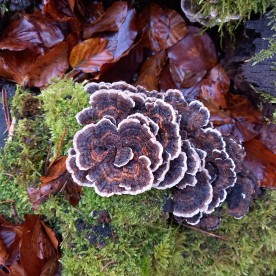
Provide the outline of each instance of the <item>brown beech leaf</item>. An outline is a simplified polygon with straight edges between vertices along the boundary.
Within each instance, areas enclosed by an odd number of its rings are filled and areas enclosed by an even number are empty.
[[[38,57],[32,65],[28,74],[28,80],[25,79],[25,86],[32,87],[42,87],[48,84],[52,78],[62,77],[68,68],[69,67],[68,60],[68,46],[67,42],[61,42],[48,52],[43,55],[38,56]]]
[[[124,21],[117,32],[114,34],[110,35],[106,37],[109,41],[107,47],[108,50],[113,54],[114,58],[113,62],[117,61],[123,55],[128,53],[132,46],[137,35],[136,17],[136,13],[134,9],[129,9],[127,13],[127,15]]]
[[[37,46],[41,46],[46,48],[50,48],[64,40],[64,35],[56,22],[51,19],[47,18],[38,12],[32,15],[22,14],[19,19],[12,20],[8,27],[6,28],[4,33],[0,42],[0,49],[4,50],[19,51],[23,50],[27,48],[33,48]]]
[[[160,75],[159,81],[160,91],[165,91],[169,89],[176,89],[177,87],[177,86],[171,75],[170,70],[169,64],[166,64],[163,68],[163,69]]]
[[[154,90],[158,90],[159,86],[159,76],[162,71],[167,59],[167,55],[165,51],[161,51],[155,55],[150,57],[144,62],[140,71],[139,77],[135,85],[140,85],[144,87],[149,91]]]
[[[268,124],[264,124],[261,129],[261,137],[260,137],[263,142],[267,148],[273,152],[275,155],[276,153],[276,124],[272,123]]]
[[[107,63],[102,66],[100,72],[100,76],[99,74],[98,80],[108,82],[124,81],[128,83],[132,83],[133,81],[134,76],[137,72],[141,66],[141,65],[144,60],[144,50],[140,43],[137,43],[125,54],[118,60],[113,63]]]
[[[23,86],[28,82],[28,73],[38,54],[33,51],[29,50],[31,49],[25,49],[27,50],[17,52],[7,51],[8,50],[2,51],[0,53],[0,57],[2,58],[3,62],[3,66],[6,71],[7,72],[11,75],[13,80],[17,83]]]
[[[9,253],[3,241],[2,242],[1,233],[0,231],[0,265],[3,264],[5,264],[7,260],[9,257]]]
[[[169,47],[175,44],[179,41],[186,35],[187,31],[187,27],[183,18],[176,11],[167,8],[163,8],[156,3],[152,3],[149,7],[146,7],[144,11],[140,14],[140,19],[145,20],[141,18],[142,17],[147,18],[148,22],[148,28],[146,32],[145,37],[144,45],[150,49],[156,52],[167,49]]]
[[[127,15],[127,11],[128,7],[127,2],[121,1],[123,2],[114,2],[110,8],[97,20],[94,22],[84,27],[83,38],[85,39],[90,38],[93,34],[101,32],[110,31],[118,31],[121,25],[124,21]]]
[[[0,259],[2,263],[8,266],[19,259],[19,247],[20,241],[22,237],[22,232],[23,228],[22,225],[16,225],[8,222],[4,220],[2,216],[0,214],[0,226],[1,224],[0,231],[0,248],[1,246],[0,255]]]
[[[98,38],[92,38],[81,42],[72,49],[69,60],[71,66],[76,70],[82,71],[86,73],[93,73],[98,72],[103,64],[109,62],[113,61],[113,56],[110,52],[106,47],[108,43],[108,39]]]
[[[0,54],[0,77],[10,80],[14,79],[13,78],[12,74],[8,71],[7,71],[4,58],[2,57],[1,56],[1,52]]]
[[[47,173],[45,176],[41,176],[40,179],[42,182],[42,184],[46,184],[48,182],[52,181],[52,180],[57,178],[66,172],[66,162],[67,156],[61,156],[56,159],[55,159],[53,163],[51,163],[49,167],[47,169]]]
[[[14,261],[10,267],[9,265],[9,269],[10,271],[12,276],[28,276],[25,271],[23,267],[16,261],[15,262]]]
[[[208,102],[212,102],[212,105],[217,106],[219,110],[219,108],[226,108],[227,106],[225,97],[226,93],[228,93],[230,85],[230,80],[222,66],[218,64],[214,67],[211,70],[208,75],[208,77],[203,80],[201,84],[201,98]]]
[[[62,22],[64,22],[68,20],[73,17],[74,17],[74,15],[67,0],[44,0],[43,3],[43,10],[44,14],[49,16],[55,20]]]
[[[170,63],[175,65],[183,70],[189,70],[194,72],[198,72],[211,69],[217,62],[216,52],[215,47],[213,42],[207,33],[200,34],[200,29],[193,27],[188,27],[188,33],[179,42],[168,49],[168,56],[170,60]]]
[[[88,23],[92,23],[100,18],[104,13],[104,6],[102,1],[81,0],[80,0],[77,0],[75,3],[75,8],[84,20]]]
[[[261,187],[265,187],[269,188],[274,189],[276,188],[276,155],[266,148],[262,141],[257,139],[252,140],[244,143],[244,146],[247,154],[250,154],[251,158],[255,158],[256,167],[259,168],[263,168],[263,177],[260,182],[261,186]]]
[[[37,210],[40,205],[47,201],[50,195],[54,195],[60,192],[64,191],[66,197],[69,202],[72,206],[76,206],[81,198],[82,190],[81,186],[77,185],[73,180],[70,174],[66,169],[65,163],[67,156],[63,157],[56,159],[56,160],[49,169],[47,176],[41,176],[42,183],[40,188],[36,188],[30,187],[27,189],[28,195],[33,206],[34,210]]]
[[[21,244],[20,249],[20,263],[28,275],[40,275],[43,268],[47,262],[47,260],[53,257],[57,257],[57,253],[50,240],[44,230],[41,224],[39,215],[25,215],[25,223],[23,226],[23,232]]]

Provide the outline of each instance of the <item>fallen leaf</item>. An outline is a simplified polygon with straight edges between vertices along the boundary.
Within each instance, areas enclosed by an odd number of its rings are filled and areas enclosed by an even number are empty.
[[[104,6],[102,1],[98,1],[82,0],[77,0],[75,4],[75,10],[77,10],[77,11],[85,21],[87,23],[92,23],[100,18],[104,13]]]
[[[17,261],[13,262],[11,266],[9,266],[9,270],[10,270],[12,276],[28,276],[25,271],[23,267],[17,262],[15,262]]]
[[[262,142],[263,141],[256,139],[243,143],[247,154],[249,153],[252,157],[256,159],[255,161],[257,165],[256,167],[259,168],[263,168],[263,177],[260,183],[262,188],[263,187],[274,189],[276,188],[276,155],[272,153],[269,149],[268,150]]]
[[[87,25],[84,27],[83,38],[85,39],[90,38],[93,34],[101,32],[110,31],[114,31],[112,32],[118,31],[120,27],[126,18],[127,14],[127,11],[128,7],[127,2],[121,1],[123,2],[114,2],[110,8],[106,10],[106,11],[99,19],[92,23]]]
[[[45,176],[41,176],[42,183],[40,188],[36,188],[30,187],[27,190],[28,195],[33,206],[34,210],[37,210],[40,205],[47,201],[50,195],[54,195],[64,191],[66,197],[69,202],[72,206],[76,206],[81,198],[82,190],[81,186],[77,185],[73,180],[70,174],[66,168],[66,162],[67,156],[61,156],[54,161],[49,167]]]
[[[22,237],[22,232],[23,228],[22,225],[16,225],[8,222],[4,220],[2,216],[0,218],[0,225],[1,223],[0,232],[0,238],[1,244],[0,257],[4,264],[8,266],[19,259],[19,247],[20,241]]]
[[[68,58],[68,46],[67,42],[62,42],[57,45],[52,49],[44,55],[40,55],[31,66],[30,70],[28,74],[28,79],[25,79],[24,82],[25,86],[32,87],[43,87],[47,85],[52,78],[62,77],[68,68],[69,67]]]
[[[163,69],[165,63],[166,63],[167,59],[167,55],[165,51],[161,51],[161,52],[156,54],[156,55],[149,57],[143,64],[137,81],[134,85],[140,85],[144,87],[149,91],[154,90],[159,90],[159,76]]]
[[[113,60],[113,56],[106,48],[108,41],[107,39],[99,38],[92,38],[81,42],[72,49],[69,60],[71,66],[76,70],[82,71],[86,73],[93,73],[98,72],[103,64],[109,62]]]
[[[46,184],[46,183],[51,181],[57,178],[66,172],[66,162],[67,156],[60,156],[59,158],[55,159],[53,163],[51,163],[49,167],[47,169],[47,174],[43,176],[39,177],[42,182],[42,184]]]
[[[137,35],[136,17],[136,13],[134,9],[129,9],[127,13],[126,17],[124,21],[117,32],[116,33],[111,35],[105,36],[105,38],[109,40],[107,47],[107,49],[111,52],[114,57],[114,58],[113,62],[117,61],[121,56],[128,52],[133,44],[135,39]]]
[[[207,33],[200,34],[200,29],[195,27],[188,27],[188,33],[178,43],[167,49],[169,59],[171,64],[173,64],[183,70],[189,70],[194,72],[198,72],[211,69],[217,62],[216,51],[215,47],[213,42]]]
[[[156,52],[167,49],[169,47],[175,44],[179,41],[186,35],[187,31],[187,27],[185,22],[181,15],[174,10],[162,7],[155,3],[151,3],[150,6],[145,8],[140,15],[140,19],[144,20],[146,19],[148,23],[148,27],[145,36],[144,45],[150,49]]]
[[[8,252],[4,243],[2,240],[1,235],[1,231],[0,234],[0,265],[3,264],[5,264],[9,256],[9,252]]]
[[[23,232],[21,244],[20,249],[20,263],[24,269],[27,275],[34,275],[32,276],[40,275],[42,270],[48,259],[52,258],[52,257],[56,256],[56,251],[53,246],[43,229],[40,222],[40,215],[25,215],[25,223],[23,226]]]
[[[159,81],[160,91],[167,91],[169,89],[174,89],[178,88],[176,84],[171,75],[170,70],[168,62],[167,65],[164,66],[159,78]]]
[[[21,14],[19,19],[12,20],[11,22],[5,30],[0,43],[0,49],[4,50],[19,51],[25,50],[27,48],[31,49],[38,46],[50,48],[64,40],[64,35],[58,25],[58,23],[44,16],[41,13],[37,12],[32,15],[25,14]]]
[[[44,14],[58,21],[63,22],[64,22],[71,19],[70,18],[74,17],[74,15],[67,0],[44,0],[43,3],[43,10]]]
[[[201,98],[208,102],[211,102],[214,106],[215,104],[218,108],[226,108],[227,106],[225,97],[226,93],[228,93],[230,85],[230,80],[222,66],[219,64],[212,68],[207,77],[202,81],[201,86]]]
[[[138,43],[132,47],[128,52],[128,53],[124,55],[118,60],[113,63],[104,63],[100,70],[100,75],[98,76],[98,80],[101,81],[109,82],[124,81],[128,83],[132,83],[137,77],[137,73],[140,68],[142,63],[144,60],[144,48]]]
[[[261,129],[260,131],[261,135],[260,139],[261,139],[265,146],[275,154],[276,154],[276,124],[272,123],[268,124],[264,124]]]

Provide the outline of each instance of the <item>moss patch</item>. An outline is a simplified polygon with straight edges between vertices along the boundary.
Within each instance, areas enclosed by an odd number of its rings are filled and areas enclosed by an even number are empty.
[[[276,271],[276,192],[269,192],[262,198],[257,200],[248,215],[241,220],[237,220],[224,216],[222,227],[214,234],[228,237],[228,241],[224,241],[193,230],[181,227],[168,223],[166,214],[161,210],[165,200],[169,195],[169,191],[152,190],[136,196],[125,195],[106,198],[98,196],[93,189],[84,188],[84,194],[77,208],[72,207],[61,194],[52,197],[36,211],[41,214],[48,225],[53,228],[61,240],[63,275],[131,275],[217,275],[274,275]],[[15,200],[15,206],[22,219],[23,214],[33,212],[26,191],[26,187],[40,185],[39,177],[44,171],[45,162],[51,143],[52,147],[51,156],[55,156],[63,131],[67,130],[63,146],[62,153],[66,153],[71,144],[74,133],[80,128],[75,119],[75,114],[88,105],[88,97],[81,84],[76,84],[69,80],[62,80],[53,83],[38,97],[28,92],[18,88],[13,104],[14,108],[13,112],[17,117],[18,122],[13,141],[6,144],[0,158],[0,202],[9,199]],[[5,215],[7,219],[12,219],[13,215],[10,203],[0,204],[0,213]],[[31,110],[37,110],[27,116],[23,115],[24,108],[20,111],[27,99],[31,103],[37,103]],[[111,218],[106,221],[99,221],[95,213],[106,210]]]

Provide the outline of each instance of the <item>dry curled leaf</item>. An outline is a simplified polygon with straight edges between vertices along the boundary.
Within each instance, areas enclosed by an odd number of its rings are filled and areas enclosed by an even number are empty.
[[[34,209],[37,210],[39,206],[43,203],[47,201],[50,195],[54,195],[60,192],[64,191],[66,197],[69,202],[72,206],[76,206],[80,200],[82,192],[82,188],[75,183],[66,169],[65,163],[67,158],[66,156],[61,156],[54,161],[48,169],[46,176],[41,176],[42,183],[40,188],[36,188],[30,187],[27,189],[28,195],[32,204]]]

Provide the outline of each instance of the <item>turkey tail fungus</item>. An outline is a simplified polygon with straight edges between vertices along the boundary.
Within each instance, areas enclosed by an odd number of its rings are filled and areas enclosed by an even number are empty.
[[[153,188],[160,189],[171,188],[171,199],[172,205],[171,212],[177,222],[184,222],[208,229],[216,229],[220,223],[220,218],[217,210],[226,199],[228,206],[228,213],[236,218],[240,218],[248,211],[252,198],[259,188],[257,181],[244,170],[242,163],[245,155],[242,146],[230,138],[223,138],[222,134],[209,123],[210,112],[202,103],[196,100],[188,103],[180,91],[170,89],[165,92],[149,91],[140,86],[135,87],[124,82],[108,83],[88,83],[85,88],[90,95],[90,105],[76,115],[78,123],[85,126],[77,132],[73,140],[73,148],[68,151],[67,168],[76,183],[80,185],[93,187],[99,196],[107,196],[127,194],[136,195]]]

